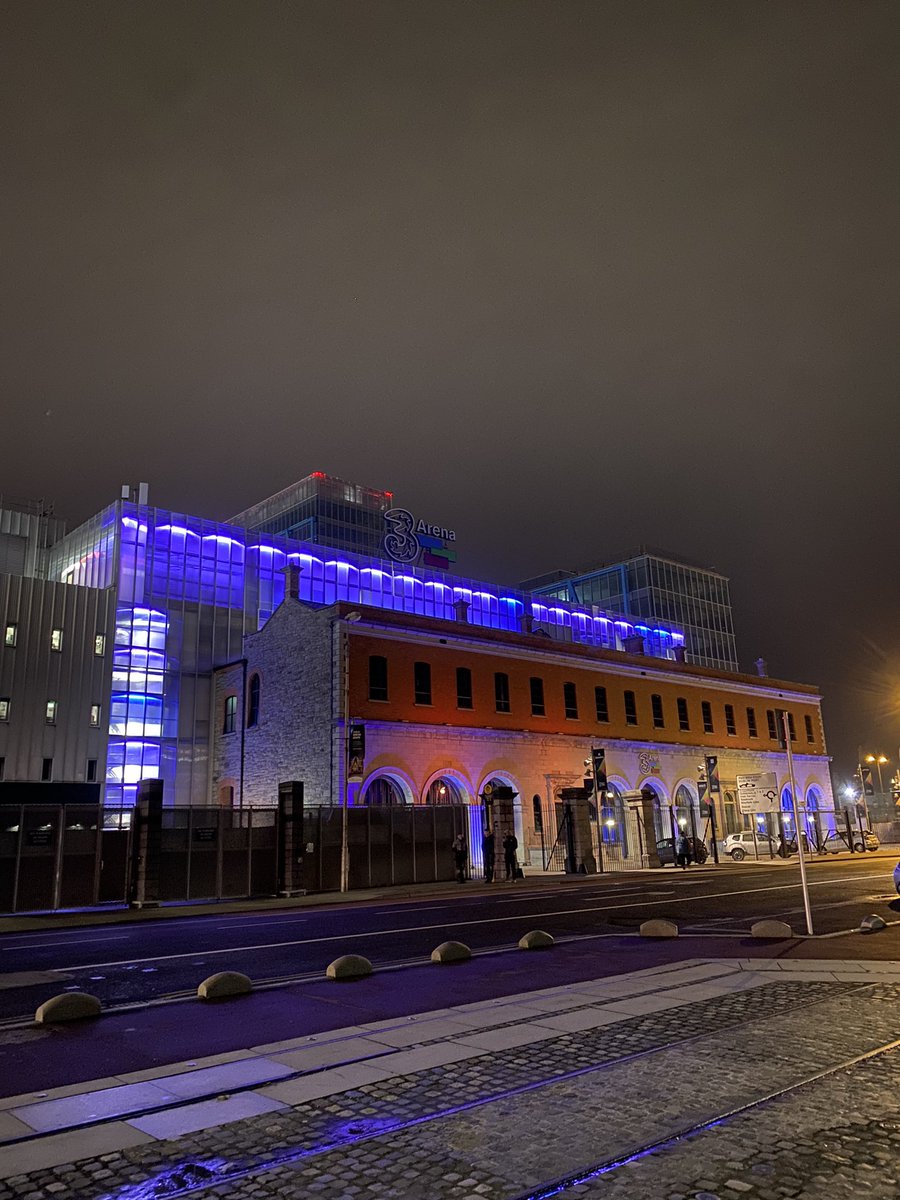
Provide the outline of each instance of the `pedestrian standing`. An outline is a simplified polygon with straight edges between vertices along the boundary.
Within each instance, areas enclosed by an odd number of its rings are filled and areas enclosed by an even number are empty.
[[[482,843],[484,877],[486,882],[492,883],[494,881],[495,863],[495,835],[493,829],[488,828],[483,834]]]
[[[678,841],[677,850],[677,863],[685,870],[692,860],[692,855],[690,841],[686,835],[682,833]]]
[[[518,846],[518,842],[511,830],[506,836],[503,841],[505,876],[506,881],[514,881],[516,877],[516,872],[517,864],[516,853]]]
[[[453,845],[453,849],[456,871],[456,879],[458,883],[464,883],[466,878],[467,854],[467,849],[465,839],[462,833],[459,833],[454,840]]]

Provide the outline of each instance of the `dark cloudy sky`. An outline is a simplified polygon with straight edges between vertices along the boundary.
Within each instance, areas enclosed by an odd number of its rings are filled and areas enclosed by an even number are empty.
[[[896,758],[900,737],[897,521],[900,131],[900,5],[894,0],[717,0],[361,1],[7,0],[0,15],[0,398],[0,492],[55,498],[57,510],[77,521],[116,496],[121,481],[147,479],[156,503],[222,518],[315,468],[390,489],[423,516],[457,528],[464,572],[507,581],[651,542],[714,565],[731,576],[741,654],[747,666],[762,652],[775,672],[821,684],[838,777],[847,774],[859,740]]]

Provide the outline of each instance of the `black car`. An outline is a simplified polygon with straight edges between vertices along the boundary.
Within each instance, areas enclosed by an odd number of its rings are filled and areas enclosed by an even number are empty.
[[[662,865],[674,865],[676,861],[676,853],[673,849],[673,838],[666,838],[657,842],[657,852]],[[691,861],[700,865],[706,862],[708,855],[708,851],[704,842],[688,836],[688,842],[691,848]]]

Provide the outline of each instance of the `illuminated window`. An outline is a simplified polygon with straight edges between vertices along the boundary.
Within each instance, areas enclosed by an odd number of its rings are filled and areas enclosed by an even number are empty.
[[[92,704],[90,708],[90,725],[95,728],[100,726],[100,716],[101,706],[98,704]]]
[[[58,703],[56,700],[48,700],[46,704],[45,713],[45,723],[51,725],[56,723]]]
[[[45,758],[42,760],[41,781],[44,782],[51,781],[53,773],[53,758]]]
[[[54,628],[51,633],[50,645],[51,651],[58,652],[62,651],[63,635],[63,630],[60,628]]]
[[[106,638],[105,634],[100,633],[95,635],[94,644],[94,654],[97,656],[102,656],[105,654]]]
[[[710,734],[714,732],[714,728],[711,703],[707,701],[702,701],[701,706],[703,728],[704,732]]]
[[[497,672],[494,677],[495,685],[495,708],[498,713],[507,713],[511,712],[509,681],[509,675]]]
[[[638,725],[638,719],[635,692],[627,689],[624,693],[624,704],[626,725]]]
[[[532,677],[530,680],[530,688],[531,710],[533,716],[545,716],[545,710],[544,687],[543,679],[538,677]]]
[[[758,736],[757,722],[755,710],[753,707],[747,707],[746,712],[749,738],[757,738]]]
[[[94,758],[87,760],[86,767],[86,782],[95,782],[97,778],[97,768],[98,760]]]
[[[680,731],[688,731],[690,727],[689,712],[686,698],[682,697],[678,697],[676,701],[679,725]]]
[[[4,645],[11,648],[16,646],[17,638],[17,626],[14,622],[6,625],[5,630]]]
[[[426,662],[414,662],[414,702],[418,705],[432,705],[431,665]]]
[[[726,732],[729,736],[735,736],[737,735],[734,707],[730,704],[726,704],[724,708]]]
[[[780,741],[776,717],[774,710],[767,710],[766,712],[768,733],[769,739],[775,741]]]
[[[651,703],[653,726],[656,728],[663,728],[665,724],[662,696],[654,693],[651,697]]]
[[[465,667],[456,668],[457,707],[461,709],[473,709],[473,694],[472,673],[470,669]]]
[[[813,722],[811,716],[807,714],[804,718],[805,724],[806,739],[808,744],[814,744],[815,739],[814,737]]]
[[[223,728],[223,733],[227,734],[235,732],[237,705],[237,697],[233,695],[225,697]]]
[[[388,663],[385,657],[373,654],[369,659],[369,699],[376,701],[388,701]]]
[[[10,708],[10,699],[6,697],[4,698],[0,698],[0,721],[5,722],[9,720]]]
[[[564,708],[566,719],[571,719],[578,720],[578,715],[577,691],[575,682],[566,682],[563,686]]]
[[[255,673],[250,678],[248,690],[247,719],[246,721],[247,727],[253,727],[257,725],[259,720],[260,698],[261,683],[259,674]]]
[[[604,723],[609,721],[609,711],[608,706],[607,691],[604,686],[596,686],[594,690],[595,694],[595,698],[596,718],[598,722]]]

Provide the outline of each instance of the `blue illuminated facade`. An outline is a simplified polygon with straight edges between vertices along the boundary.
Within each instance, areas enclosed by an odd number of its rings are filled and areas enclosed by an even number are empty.
[[[165,781],[167,802],[186,805],[208,803],[213,668],[240,659],[244,635],[260,629],[284,599],[286,567],[299,567],[299,599],[322,607],[343,601],[459,623],[458,606],[463,601],[470,625],[518,632],[528,625],[556,639],[622,651],[628,637],[641,636],[647,654],[671,659],[684,644],[683,633],[665,624],[636,621],[617,614],[532,596],[525,592],[337,550],[120,500],[58,542],[48,553],[48,578],[116,592],[115,643],[109,666],[112,673],[105,783],[108,804],[133,803],[141,778],[158,777]]]

